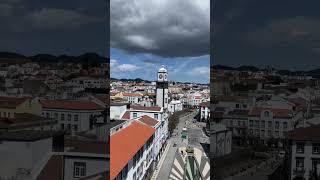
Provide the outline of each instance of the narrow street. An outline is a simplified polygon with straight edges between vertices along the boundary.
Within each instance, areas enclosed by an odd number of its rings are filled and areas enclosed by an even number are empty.
[[[165,158],[159,170],[159,172],[157,178],[159,180],[167,180],[175,157],[176,152],[179,147],[187,146],[188,144],[188,140],[186,139],[182,139],[181,137],[181,133],[183,128],[186,127],[186,122],[192,122],[193,118],[195,115],[195,113],[192,113],[187,116],[183,117],[180,118],[176,128],[173,133],[172,137],[171,137],[168,139],[169,149],[167,153],[164,158]],[[176,146],[174,145],[175,143],[176,145]]]

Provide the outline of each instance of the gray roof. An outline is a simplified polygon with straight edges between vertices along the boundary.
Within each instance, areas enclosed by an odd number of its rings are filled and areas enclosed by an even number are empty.
[[[46,131],[28,130],[21,130],[23,131],[5,132],[0,132],[0,140],[3,141],[25,141],[30,142],[45,139],[61,135],[65,134],[64,133],[63,131]]]

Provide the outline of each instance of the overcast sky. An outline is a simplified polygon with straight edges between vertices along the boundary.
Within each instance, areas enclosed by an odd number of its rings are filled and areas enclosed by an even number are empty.
[[[132,78],[135,76],[146,79],[152,79],[161,64],[167,65],[174,74],[172,80],[186,81],[191,80],[197,82],[209,82],[210,36],[210,0],[137,0],[133,1],[123,0],[111,0],[110,28],[111,34],[111,58],[115,63],[111,68],[112,77]],[[130,73],[121,73],[121,68],[125,66],[130,68]],[[150,64],[156,65],[152,68],[153,74],[150,78],[151,73],[140,73],[146,71],[150,71]],[[196,69],[200,73],[195,73]]]
[[[95,52],[105,56],[108,52],[107,45],[107,15],[106,10],[108,5],[106,0],[93,0],[95,1],[82,0],[0,0],[0,51],[5,51],[16,52],[27,55],[32,55],[40,53],[77,55],[87,52]]]
[[[271,65],[277,68],[281,68],[293,70],[296,69],[303,69],[320,68],[320,0],[309,0],[305,1],[297,0],[261,0],[257,1],[247,0],[230,0],[226,1],[220,0],[216,0],[216,5],[213,19],[211,24],[215,33],[213,43],[213,49],[214,53],[213,64],[240,65],[256,65],[260,66]]]

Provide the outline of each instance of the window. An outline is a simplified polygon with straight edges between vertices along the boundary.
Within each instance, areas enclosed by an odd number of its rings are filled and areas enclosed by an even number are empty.
[[[64,114],[61,114],[61,120],[64,121],[65,117],[64,118]]]
[[[320,154],[320,143],[316,143],[312,144],[312,150],[313,154]]]
[[[61,129],[64,130],[65,128],[64,129],[64,124],[62,122],[61,127]]]
[[[74,127],[74,131],[78,131],[78,125],[75,124]]]
[[[261,121],[261,128],[265,128],[265,121],[263,121],[265,120]]]
[[[86,176],[86,163],[84,162],[74,162],[74,171],[73,175],[74,173],[74,178],[82,177]]]
[[[268,121],[268,127],[269,129],[272,128],[272,121]]]
[[[279,131],[275,131],[275,136],[278,137],[279,137]]]
[[[237,109],[241,107],[240,106],[239,104],[236,104],[236,107]]]
[[[8,112],[8,118],[10,118],[10,112]]]
[[[253,130],[251,128],[250,130],[250,134],[252,135],[253,134]]]
[[[275,129],[279,129],[279,122],[277,120],[275,124]]]
[[[287,129],[288,123],[287,122],[283,122],[283,129]]]
[[[257,128],[255,131],[255,135],[258,136],[259,136],[259,130]]]
[[[78,121],[79,116],[78,115],[74,115],[74,121]]]
[[[57,121],[58,119],[58,113],[54,113],[54,117]]]
[[[238,126],[241,126],[241,122],[242,121],[238,120]]]
[[[68,130],[71,130],[71,124],[68,124]]]
[[[264,113],[264,117],[269,117],[270,114],[269,111],[265,111]]]
[[[271,137],[272,135],[271,130],[268,130],[268,136]]]
[[[304,158],[296,158],[296,168],[304,168]]]
[[[304,143],[296,143],[296,153],[304,153]]]
[[[230,126],[233,126],[233,120],[230,120]]]
[[[71,122],[71,114],[68,114],[67,118],[69,122],[70,120]]]
[[[253,127],[253,120],[250,120],[249,122],[249,126],[252,127]]]
[[[158,114],[154,114],[154,118],[157,119],[158,119]]]
[[[320,168],[319,167],[320,163],[320,159],[319,158],[316,158],[312,159],[312,169]]]
[[[137,113],[133,113],[133,118],[137,118]]]
[[[255,122],[255,127],[258,128],[259,126],[259,121],[257,119]]]
[[[48,113],[46,113],[46,118],[50,118],[50,114]]]
[[[265,135],[265,131],[263,129],[261,132],[261,137],[264,137]]]

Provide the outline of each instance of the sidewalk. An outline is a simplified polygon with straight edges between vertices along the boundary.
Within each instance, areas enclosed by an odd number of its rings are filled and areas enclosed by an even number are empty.
[[[171,145],[171,141],[166,141],[168,142],[164,152],[159,162],[156,167],[156,169],[155,169],[151,178],[151,180],[156,180],[158,176],[159,172],[159,171],[161,168],[163,164],[164,160],[166,157],[169,149]]]

